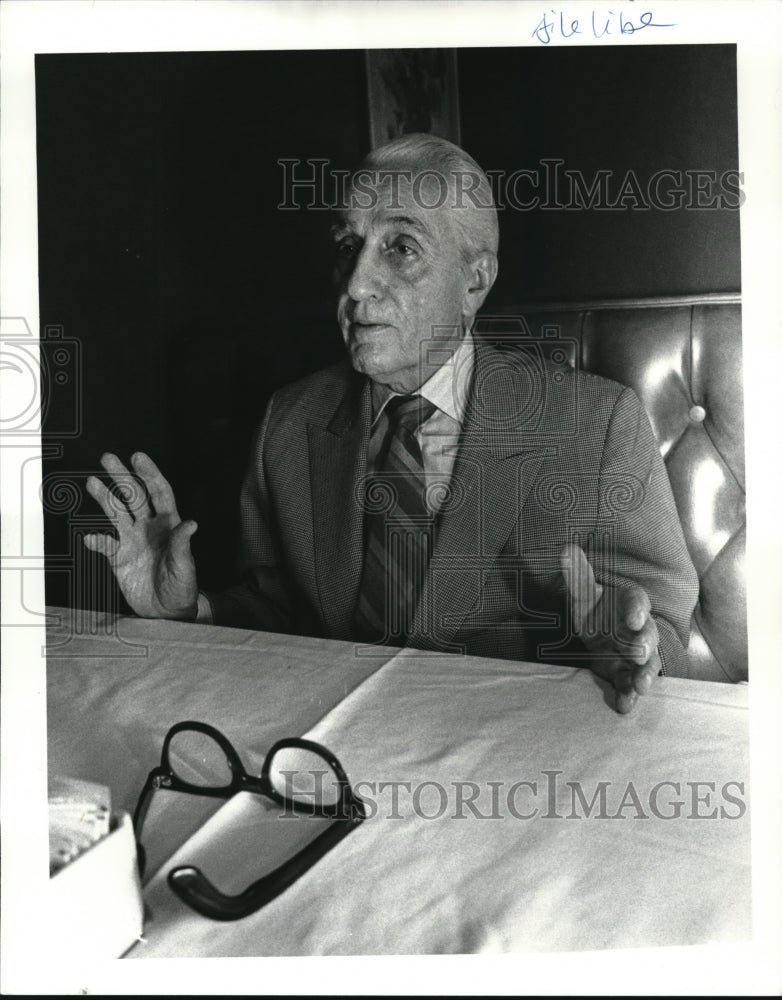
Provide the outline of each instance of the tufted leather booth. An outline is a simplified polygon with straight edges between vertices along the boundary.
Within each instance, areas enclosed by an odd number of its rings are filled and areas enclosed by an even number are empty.
[[[567,350],[569,363],[632,387],[646,406],[669,476],[689,551],[699,577],[700,592],[691,627],[686,676],[715,681],[747,680],[746,592],[744,570],[745,536],[745,498],[741,316],[740,297],[725,294],[698,297],[523,306],[515,317],[484,317],[475,331],[489,338],[515,324],[519,336],[552,347],[556,341]]]

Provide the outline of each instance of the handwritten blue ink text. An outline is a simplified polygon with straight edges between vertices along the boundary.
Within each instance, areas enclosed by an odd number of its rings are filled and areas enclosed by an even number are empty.
[[[616,37],[632,35],[647,28],[673,28],[676,24],[655,22],[653,11],[645,11],[635,21],[620,10],[617,15],[611,10],[599,12],[592,10],[588,20],[566,16],[565,11],[550,9],[542,17],[530,36],[546,46],[557,36],[563,40],[568,40],[576,36],[589,36],[600,39],[606,36]]]

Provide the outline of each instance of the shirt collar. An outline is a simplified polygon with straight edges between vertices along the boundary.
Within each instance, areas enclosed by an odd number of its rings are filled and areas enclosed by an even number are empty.
[[[470,386],[474,364],[474,342],[472,334],[469,330],[454,351],[450,352],[450,356],[417,391],[422,396],[458,423],[463,423],[468,391]],[[373,424],[377,421],[389,399],[398,394],[383,384],[372,382]]]

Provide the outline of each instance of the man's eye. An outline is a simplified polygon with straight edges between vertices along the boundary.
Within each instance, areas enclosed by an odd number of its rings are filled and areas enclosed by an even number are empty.
[[[356,248],[354,244],[349,242],[342,242],[335,245],[335,252],[338,257],[344,258],[348,258],[354,255],[356,251]]]
[[[333,248],[333,266],[342,273],[350,271],[355,265],[359,250],[355,243],[348,241],[343,241],[335,244]]]
[[[411,243],[405,240],[396,240],[391,247],[392,251],[402,258],[411,259],[417,256],[418,252],[416,247]]]

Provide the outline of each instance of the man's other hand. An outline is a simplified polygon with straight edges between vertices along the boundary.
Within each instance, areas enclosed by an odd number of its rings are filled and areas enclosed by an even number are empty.
[[[592,656],[590,666],[594,673],[612,683],[616,690],[616,710],[623,714],[632,710],[639,696],[647,692],[660,670],[661,664],[658,648],[659,637],[657,627],[651,616],[649,596],[639,586],[621,587],[604,587],[597,583],[591,566],[583,550],[578,545],[568,544],[561,550],[560,563],[567,589],[569,606],[574,629]]]
[[[190,539],[197,529],[195,521],[182,521],[178,514],[172,489],[152,460],[141,452],[131,457],[132,474],[114,454],[106,453],[101,457],[101,463],[116,487],[112,493],[98,477],[92,476],[87,480],[87,490],[116,527],[117,537],[107,534],[88,534],[83,538],[86,547],[105,556],[110,564],[124,596],[135,613],[142,617],[175,619],[195,621],[198,596],[195,566],[190,547]]]

